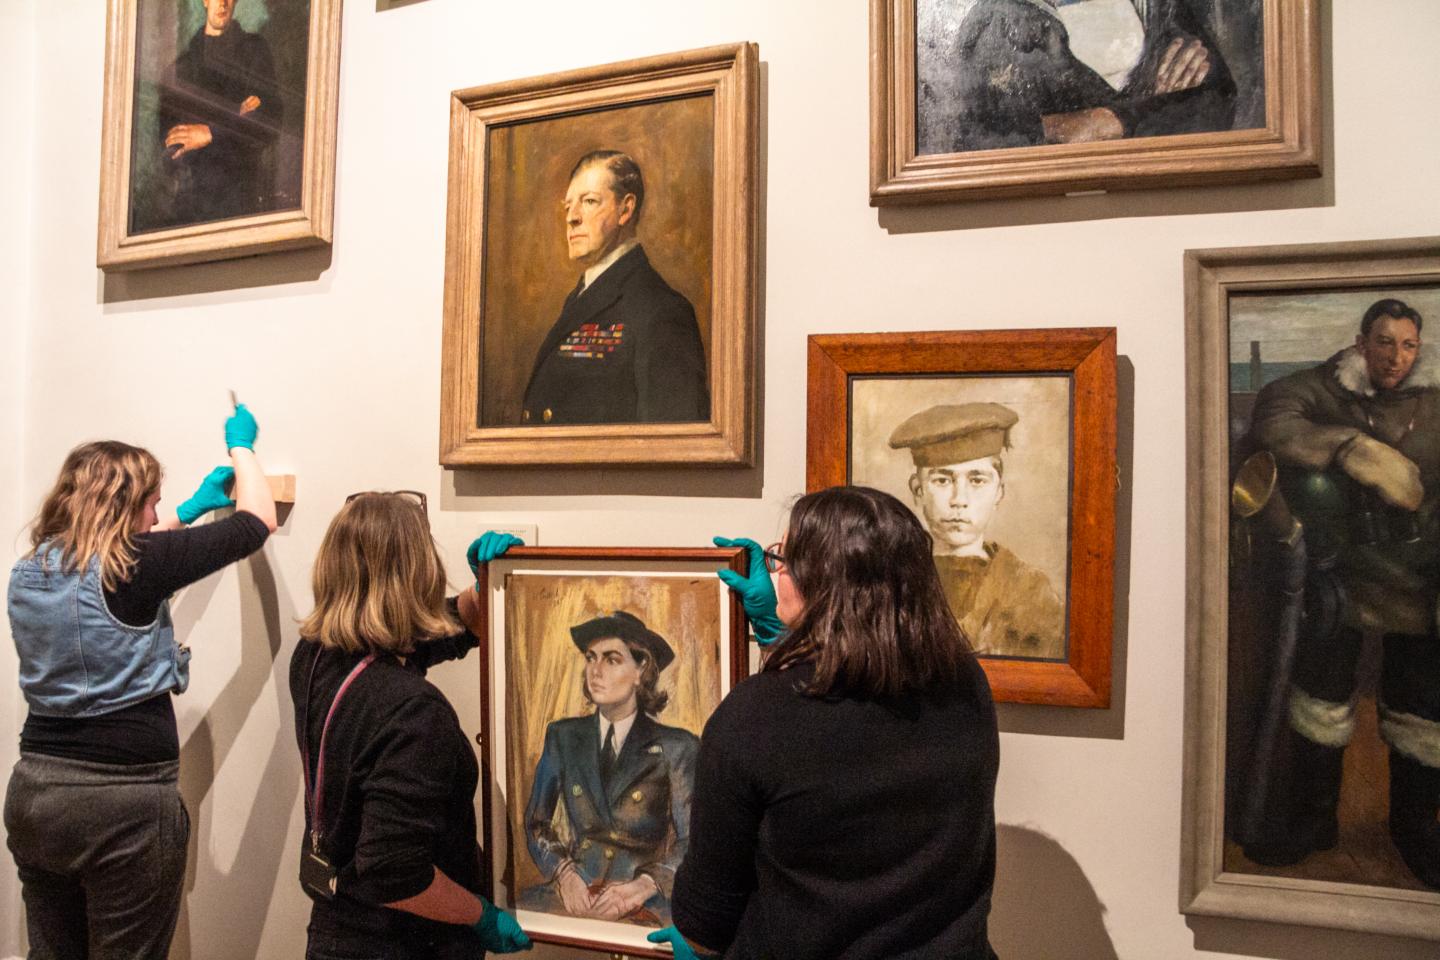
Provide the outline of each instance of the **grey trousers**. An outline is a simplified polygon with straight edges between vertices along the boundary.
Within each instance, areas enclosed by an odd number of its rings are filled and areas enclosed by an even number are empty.
[[[190,822],[177,788],[178,762],[137,765],[111,765],[22,753],[12,773],[5,799],[4,822],[22,885],[32,960],[163,960],[167,956],[181,901]]]

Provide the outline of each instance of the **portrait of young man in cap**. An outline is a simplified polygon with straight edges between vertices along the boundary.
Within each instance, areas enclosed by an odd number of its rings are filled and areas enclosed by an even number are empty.
[[[545,881],[522,890],[518,906],[532,910],[656,926],[670,924],[669,900],[675,871],[686,851],[698,737],[687,730],[655,720],[670,698],[658,685],[660,675],[676,658],[667,640],[628,611],[617,610],[570,627],[571,641],[585,660],[581,692],[594,711],[549,722],[523,819],[528,853]],[[556,807],[563,808],[566,830],[556,829]]]
[[[1066,656],[1064,605],[1047,575],[996,541],[989,532],[1006,497],[1004,452],[1009,449],[1011,432],[1020,418],[1012,408],[991,401],[931,406],[905,419],[890,434],[889,447],[908,450],[914,467],[908,481],[909,492],[934,541],[934,559],[950,605],[978,655],[1056,659]]]

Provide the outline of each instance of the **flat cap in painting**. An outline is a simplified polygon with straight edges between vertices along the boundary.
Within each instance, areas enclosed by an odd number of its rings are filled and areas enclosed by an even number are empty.
[[[890,435],[889,444],[893,449],[909,448],[916,467],[931,467],[964,462],[998,455],[1010,446],[1009,431],[1018,420],[1018,415],[1008,407],[996,403],[983,402],[952,405],[937,405],[913,415],[900,424]]]
[[[571,628],[572,641],[583,654],[594,641],[606,638],[614,638],[634,644],[646,650],[655,662],[657,670],[662,671],[674,660],[675,654],[664,638],[650,629],[637,617],[627,612],[618,610],[609,615],[594,618]]]

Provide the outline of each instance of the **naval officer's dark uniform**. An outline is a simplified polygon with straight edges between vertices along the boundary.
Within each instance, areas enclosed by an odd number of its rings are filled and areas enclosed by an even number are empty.
[[[530,425],[563,424],[708,421],[709,397],[704,352],[693,306],[655,271],[638,244],[604,271],[588,288],[576,287],[566,299],[562,312],[540,347],[524,397],[522,422]]]
[[[601,746],[598,714],[558,720],[548,725],[543,750],[525,813],[526,839],[530,855],[547,882],[522,892],[520,907],[561,913],[565,910],[552,880],[565,860],[570,859],[587,885],[628,882],[643,873],[653,877],[659,891],[643,905],[664,925],[670,922],[669,902],[675,872],[688,846],[691,798],[699,739],[687,730],[662,724],[640,711],[616,756],[607,789],[602,783],[599,761]],[[562,803],[569,822],[569,839],[563,841],[552,823],[557,803]]]

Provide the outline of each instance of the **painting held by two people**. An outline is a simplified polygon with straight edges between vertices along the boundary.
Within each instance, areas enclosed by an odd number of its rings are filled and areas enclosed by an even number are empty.
[[[940,97],[937,110],[947,116],[937,153],[1227,130],[1235,123],[1236,85],[1213,37],[1189,0],[974,0],[960,21],[950,56],[942,66],[951,73],[942,85],[954,98]]]
[[[709,420],[710,401],[703,344],[694,309],[683,295],[671,288],[651,264],[637,234],[645,212],[646,188],[640,167],[631,156],[616,150],[597,150],[581,156],[572,169],[562,206],[569,259],[583,271],[539,348],[523,398],[522,424],[534,426],[572,424],[689,422]]]
[[[986,535],[1005,495],[1003,451],[1010,447],[1010,433],[1020,417],[1010,408],[998,403],[981,402],[934,406],[913,415],[896,427],[888,440],[891,448],[908,449],[915,464],[908,488],[934,542],[934,558],[948,602],[978,655],[1056,659],[1066,656],[1064,607],[1045,573],[1027,563]]]
[[[204,22],[184,46],[161,83],[159,97],[159,132],[163,139],[157,197],[151,198],[153,227],[166,227],[246,216],[274,209],[276,202],[274,148],[279,137],[284,108],[270,48],[264,36],[247,31],[235,18],[237,7],[253,0],[186,0],[204,7]]]
[[[521,892],[520,908],[660,927],[670,923],[670,899],[674,874],[686,852],[698,738],[687,730],[659,723],[654,717],[668,704],[668,694],[658,688],[659,675],[676,659],[670,644],[635,615],[618,610],[571,627],[571,639],[585,660],[581,689],[595,711],[548,724],[524,819],[528,851],[545,881]],[[563,811],[563,823],[557,823],[557,807]]]
[[[1249,771],[1245,788],[1251,796],[1239,838],[1248,859],[1269,866],[1291,865],[1345,843],[1339,813],[1344,754],[1356,731],[1366,636],[1377,638],[1381,652],[1378,703],[1379,735],[1388,749],[1389,834],[1400,857],[1419,881],[1440,890],[1440,633],[1436,625],[1440,592],[1440,361],[1422,346],[1423,316],[1400,299],[1386,298],[1374,302],[1363,314],[1353,343],[1318,366],[1298,370],[1265,385],[1257,394],[1249,431],[1239,444],[1237,463],[1267,453],[1278,467],[1278,489],[1300,535],[1287,540],[1290,555],[1298,558],[1303,614],[1267,638],[1267,649],[1290,650],[1288,685],[1283,675],[1261,721],[1279,731],[1266,750],[1275,760]],[[1267,582],[1270,607],[1287,603],[1276,582]]]

